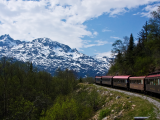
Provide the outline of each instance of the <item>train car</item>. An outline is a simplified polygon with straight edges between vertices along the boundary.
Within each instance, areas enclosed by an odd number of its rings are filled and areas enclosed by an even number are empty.
[[[146,77],[147,76],[141,76],[137,77],[129,77],[130,90],[131,89],[144,91],[145,90],[145,86],[144,81]]]
[[[100,79],[103,77],[99,76],[95,76],[95,83],[98,84],[102,84],[102,80]]]
[[[156,74],[158,75],[150,75],[145,78],[145,84],[146,90],[147,92],[151,92],[160,94],[160,82],[159,84],[160,80],[160,74]]]
[[[149,73],[148,75],[155,75],[160,74],[160,71],[156,71],[156,72]]]
[[[114,76],[113,79],[113,88],[114,86],[121,87],[129,89],[129,79],[130,75],[127,75],[123,76]]]
[[[102,76],[102,84],[107,85],[113,86],[111,85],[113,85],[113,81],[112,80],[113,76]]]

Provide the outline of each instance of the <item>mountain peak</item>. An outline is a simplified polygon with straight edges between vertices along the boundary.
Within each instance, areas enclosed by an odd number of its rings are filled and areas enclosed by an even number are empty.
[[[30,42],[21,41],[12,39],[8,34],[4,34],[6,35],[0,36],[0,56],[2,56],[11,57],[24,62],[28,61],[32,61],[32,63],[40,69],[45,70],[49,72],[53,75],[56,69],[59,67],[63,70],[68,69],[73,70],[77,72],[78,76],[84,77],[85,75],[94,76],[100,73],[104,75],[108,70],[109,66],[109,63],[107,59],[95,59],[79,52],[76,48],[72,49],[67,45],[59,43],[60,42],[53,41],[49,38],[39,38],[35,39]]]
[[[74,50],[73,48],[71,52],[78,52],[78,51],[75,47]]]
[[[0,41],[1,40],[8,38],[11,39],[10,35],[8,34],[4,34],[6,35],[1,35],[0,37]]]

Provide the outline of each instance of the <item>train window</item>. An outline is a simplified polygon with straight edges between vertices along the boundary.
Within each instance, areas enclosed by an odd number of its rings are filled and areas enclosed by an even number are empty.
[[[160,85],[158,83],[158,79],[155,79],[155,85]]]
[[[141,80],[141,84],[143,84],[143,80]]]
[[[135,82],[135,80],[130,80],[130,83],[134,84]]]
[[[159,82],[157,77],[156,80],[156,85],[159,85]]]
[[[143,80],[130,80],[130,83],[135,84],[143,84]],[[126,82],[127,84],[127,79]]]
[[[135,80],[131,80],[131,83],[135,83]]]
[[[150,85],[154,85],[154,79],[149,79],[149,81]]]
[[[111,80],[109,79],[105,79],[103,80],[109,82]]]
[[[141,84],[141,80],[137,80],[137,84]]]
[[[159,79],[157,77],[155,80],[155,85],[159,85]]]
[[[146,81],[146,84],[150,84],[150,80],[148,78]]]
[[[143,80],[141,80],[141,84],[143,84]]]
[[[98,78],[96,78],[96,81],[100,81],[100,79]]]

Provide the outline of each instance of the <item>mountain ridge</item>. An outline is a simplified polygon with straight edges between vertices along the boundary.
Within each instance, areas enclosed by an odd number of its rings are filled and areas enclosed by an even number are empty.
[[[0,57],[4,56],[9,57],[15,58],[18,60],[25,62],[29,61],[33,63],[33,65],[37,66],[42,69],[47,71],[53,75],[54,75],[54,71],[58,68],[61,68],[62,70],[67,69],[73,70],[77,72],[79,77],[80,76],[84,77],[87,76],[104,75],[107,73],[108,69],[110,66],[109,62],[111,59],[107,57],[102,59],[99,59],[91,57],[79,52],[76,48],[72,49],[67,45],[54,41],[48,38],[39,38],[35,39],[30,42],[21,41],[19,40],[15,40],[8,35],[6,34],[1,36],[0,37]]]

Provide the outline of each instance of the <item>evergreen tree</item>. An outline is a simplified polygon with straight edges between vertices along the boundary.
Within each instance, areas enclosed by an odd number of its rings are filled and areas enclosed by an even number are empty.
[[[134,42],[133,35],[131,33],[129,42],[128,51],[131,55],[134,47]]]
[[[80,77],[79,82],[82,83],[83,81],[82,82],[82,77]]]
[[[128,70],[129,73],[127,74],[133,74],[132,70],[133,72],[134,58],[133,50],[134,48],[134,41],[133,36],[131,33],[129,43],[127,51],[126,59],[128,67],[129,69],[130,67],[130,71]]]
[[[33,66],[31,61],[30,66],[30,72],[33,72]]]

